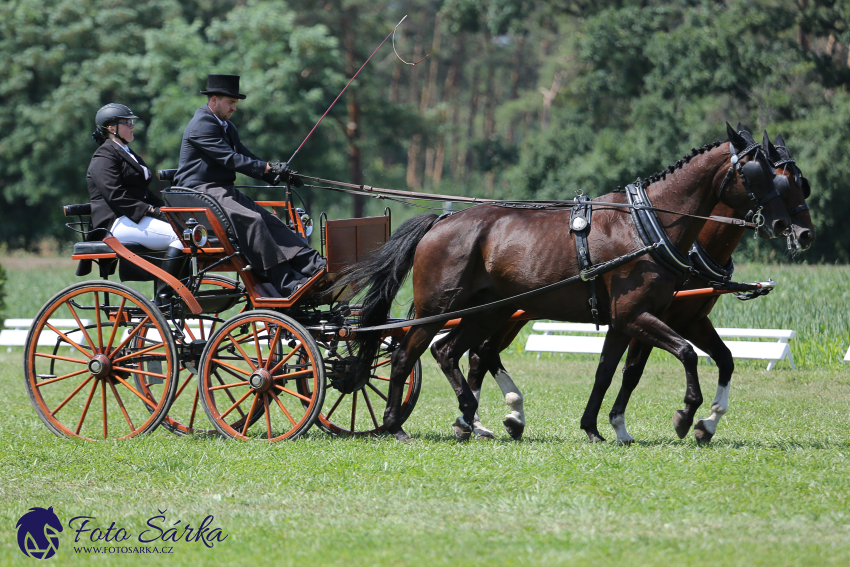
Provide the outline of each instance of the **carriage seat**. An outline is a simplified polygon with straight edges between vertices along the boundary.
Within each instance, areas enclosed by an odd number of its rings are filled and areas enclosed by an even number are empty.
[[[183,208],[204,208],[209,210],[224,230],[228,239],[232,244],[237,245],[236,233],[230,221],[220,204],[208,194],[188,188],[180,187],[171,187],[161,192],[161,197],[166,203],[168,207]],[[205,215],[192,215],[206,228],[211,241],[216,235],[215,231]],[[168,213],[180,215],[184,213]]]
[[[66,205],[63,207],[64,215],[67,216],[91,216],[91,203],[86,203],[84,204],[78,204]]]
[[[177,169],[165,169],[161,170],[158,170],[158,180],[162,181],[166,181],[173,182],[177,171]]]

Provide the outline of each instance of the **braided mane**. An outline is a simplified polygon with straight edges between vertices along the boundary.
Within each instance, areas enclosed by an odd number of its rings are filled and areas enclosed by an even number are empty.
[[[691,154],[684,156],[673,165],[668,166],[666,169],[654,174],[645,180],[645,187],[649,187],[653,183],[666,179],[666,176],[681,168],[691,160],[695,156],[702,154],[728,142],[727,140],[709,143],[699,148],[692,148]]]

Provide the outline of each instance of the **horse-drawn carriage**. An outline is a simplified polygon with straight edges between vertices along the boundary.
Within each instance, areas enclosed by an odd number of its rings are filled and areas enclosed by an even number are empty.
[[[765,292],[771,285],[733,283],[731,253],[747,225],[768,238],[788,234],[789,247],[814,238],[807,206],[808,185],[782,144],[766,153],[739,124],[737,131],[728,126],[729,141],[706,144],[645,183],[639,179],[621,192],[594,200],[518,203],[459,199],[487,205],[453,217],[422,214],[401,225],[390,237],[390,216],[332,221],[321,218],[321,249],[328,266],[289,297],[282,297],[246,262],[229,221],[217,202],[203,193],[175,186],[163,192],[170,224],[182,238],[189,268],[108,236],[101,242],[78,242],[72,258],[97,263],[102,280],[82,282],[57,293],[39,312],[28,335],[24,359],[26,387],[39,417],[55,434],[85,438],[130,437],[151,431],[160,423],[175,433],[216,432],[228,438],[278,440],[297,438],[315,424],[331,434],[371,434],[386,430],[400,440],[410,439],[401,427],[415,406],[421,385],[421,356],[441,329],[454,329],[432,351],[457,395],[461,414],[454,426],[458,439],[468,438],[477,422],[479,383],[487,371],[494,375],[511,410],[504,423],[513,438],[523,434],[522,398],[498,358],[526,319],[545,318],[610,324],[592,395],[581,424],[591,440],[601,440],[596,424],[599,406],[622,354],[629,348],[624,385],[610,418],[621,441],[630,441],[622,420],[630,392],[636,385],[652,346],[674,353],[686,369],[685,409],[674,413],[674,427],[681,438],[687,433],[702,402],[693,347],[667,323],[673,323],[718,362],[721,372],[711,417],[693,426],[698,440],[709,441],[728,404],[731,356],[706,317],[717,294],[732,291]],[[404,278],[412,269],[416,319],[389,320],[390,306]],[[289,186],[284,201],[258,204],[282,210],[292,229],[306,237],[311,220],[294,207]],[[335,274],[356,265],[345,281],[368,291],[362,308],[348,305],[345,285],[329,286]],[[117,268],[121,282],[155,281],[153,300],[127,284],[107,281]],[[477,359],[472,388],[457,366],[466,350]],[[71,205],[64,210],[84,228],[88,205]],[[704,249],[710,245],[729,257],[715,266]],[[588,240],[591,208],[601,212],[594,237]],[[377,189],[305,177],[375,195]],[[677,294],[690,299],[686,309],[667,310]],[[50,319],[76,320],[74,330],[60,330]],[[215,429],[200,427],[199,404]],[[378,398],[387,403],[382,422],[375,413]],[[389,196],[422,194],[380,189]],[[707,286],[682,290],[689,280]]]
[[[289,297],[282,297],[242,256],[229,221],[216,201],[200,192],[174,187],[161,193],[168,206],[161,209],[182,239],[187,260],[163,265],[163,254],[107,236],[101,241],[76,243],[72,258],[96,264],[102,279],[74,284],[52,297],[35,318],[26,343],[24,361],[25,378],[29,396],[40,418],[54,434],[85,438],[130,437],[149,432],[161,424],[176,434],[215,432],[230,438],[295,439],[315,424],[331,434],[368,434],[382,430],[376,400],[387,400],[389,355],[399,340],[388,335],[370,372],[353,375],[350,363],[356,353],[351,340],[340,335],[356,324],[356,313],[344,298],[345,290],[328,290],[335,274],[384,244],[390,236],[390,216],[330,221],[321,215],[321,249],[327,260],[327,271],[318,273]],[[291,228],[306,238],[313,222],[304,210],[294,208],[289,188],[283,202],[258,202],[284,214]],[[405,412],[408,416],[417,400],[421,383],[421,366],[416,365],[404,387]],[[68,225],[87,235],[89,204],[65,206],[65,214],[80,219]],[[51,321],[58,318],[74,320],[77,328],[60,330]],[[154,282],[155,298],[138,291],[139,282]],[[215,429],[211,429],[200,414],[201,406]],[[173,170],[163,170],[160,179],[173,177]],[[122,284],[107,279],[116,272]],[[235,271],[236,279],[221,274]]]

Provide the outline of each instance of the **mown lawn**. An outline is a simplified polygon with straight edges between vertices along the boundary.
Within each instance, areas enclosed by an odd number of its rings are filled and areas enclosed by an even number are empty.
[[[710,447],[698,447],[691,437],[679,441],[671,426],[672,412],[680,407],[685,385],[680,364],[664,356],[653,358],[628,410],[628,425],[637,442],[633,446],[589,445],[578,426],[596,364],[592,357],[507,354],[504,362],[525,394],[528,425],[523,442],[512,442],[498,424],[506,410],[494,381],[485,382],[481,416],[497,433],[497,441],[456,444],[449,427],[458,411],[450,388],[428,355],[421,398],[406,428],[417,441],[402,445],[389,438],[351,439],[329,437],[315,429],[298,442],[271,445],[228,442],[215,438],[177,438],[160,429],[148,437],[122,442],[80,443],[54,437],[37,418],[24,391],[19,350],[0,354],[0,439],[0,564],[31,565],[16,544],[16,521],[30,506],[53,507],[65,526],[55,564],[280,565],[699,565],[848,565],[850,556],[850,368],[811,357],[795,372],[785,362],[768,374],[761,363],[742,363],[733,381],[731,407]],[[147,543],[174,546],[171,556],[74,553],[74,535],[66,525],[75,516],[94,516],[90,527],[123,527],[134,536],[120,545],[140,545],[136,538],[161,511],[161,529],[199,524],[208,514],[229,538],[209,550],[200,543]],[[53,294],[70,270],[64,265],[53,270],[36,269],[11,275],[10,287],[19,295]],[[713,367],[700,362],[705,398],[713,398],[716,373]],[[616,391],[611,391],[603,407],[600,430],[613,436],[605,421]],[[827,330],[845,315],[822,310]],[[19,302],[8,316],[33,315]]]

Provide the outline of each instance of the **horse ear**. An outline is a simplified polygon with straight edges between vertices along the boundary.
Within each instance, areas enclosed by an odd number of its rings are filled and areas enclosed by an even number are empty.
[[[52,507],[52,506],[48,508],[48,511],[52,513],[53,512]]]
[[[727,134],[732,145],[738,148],[742,148],[746,146],[745,142],[735,129],[734,130],[728,122],[726,123],[727,129]]]
[[[767,151],[769,159],[773,162],[777,162],[781,157],[773,143],[772,144],[766,131],[765,130],[763,140],[763,148]]]
[[[786,145],[783,138],[782,138],[781,134],[777,134],[776,138],[775,139],[775,143],[777,146],[781,146],[785,147]]]
[[[737,124],[736,131],[739,132],[740,132],[745,129],[740,121]]]

